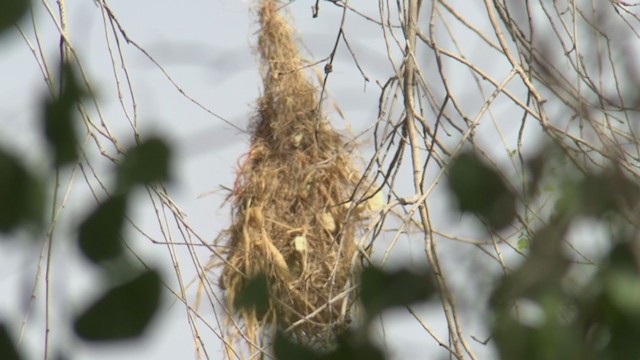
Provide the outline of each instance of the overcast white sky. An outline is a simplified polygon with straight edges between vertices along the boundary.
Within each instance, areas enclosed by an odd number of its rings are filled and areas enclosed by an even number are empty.
[[[215,113],[242,129],[246,128],[261,87],[253,46],[257,27],[248,0],[195,0],[191,1],[147,0],[128,1],[112,0],[109,5],[129,36],[157,60],[187,94]],[[170,194],[185,213],[195,231],[211,241],[229,223],[229,209],[221,206],[225,194],[206,195],[222,185],[230,186],[234,181],[236,161],[248,148],[248,136],[200,108],[180,94],[158,69],[135,48],[123,42],[122,46],[137,102],[140,126],[144,137],[156,132],[167,138],[176,150],[174,165],[175,181],[169,186]],[[188,359],[194,357],[194,345],[183,305],[167,294],[163,308],[143,340],[110,346],[88,346],[74,338],[64,326],[64,320],[97,294],[92,284],[101,279],[80,257],[66,231],[93,203],[81,175],[75,173],[68,207],[61,218],[52,265],[53,312],[52,329],[53,349],[67,351],[72,359]],[[25,41],[15,30],[0,37],[0,144],[25,157],[34,168],[45,171],[46,159],[38,122],[40,104],[47,92],[38,64]],[[378,26],[349,13],[345,32],[371,82],[366,84],[343,45],[339,49],[328,86],[331,95],[342,109],[355,133],[370,126],[376,117],[379,88],[374,82],[384,82],[392,73]],[[121,143],[131,143],[131,132],[118,100],[111,59],[105,38],[102,14],[92,1],[67,1],[70,36],[100,101],[102,114]],[[38,261],[38,249],[16,242],[0,242],[0,320],[9,321],[15,337],[25,316]],[[298,0],[288,6],[305,47],[306,55],[316,60],[328,57],[338,32],[342,10],[321,0],[320,16],[314,20],[311,16],[312,1]],[[395,359],[425,358],[426,354],[440,355],[444,354],[415,321],[403,311],[384,318],[390,352]],[[39,286],[36,301],[22,341],[29,358],[42,358],[44,326],[43,286]],[[58,34],[43,3],[37,2],[34,13],[36,26],[46,61],[52,66],[58,57]],[[154,245],[132,232],[131,243],[147,261],[163,267],[166,278],[175,287],[175,278],[166,247]],[[157,219],[143,193],[133,216],[139,226],[158,238]],[[203,333],[209,358],[221,358],[220,345],[212,332],[205,329]],[[426,319],[442,338],[447,338],[438,306],[434,306]],[[421,246],[409,244],[398,248],[398,259],[424,256]],[[352,1],[353,6],[373,17],[378,17],[378,2]],[[184,279],[195,277],[188,253],[179,251]],[[98,176],[108,183],[112,180],[109,163],[96,159]],[[35,31],[28,20],[20,25],[32,46],[36,46]],[[485,339],[487,332],[470,321],[471,333]],[[490,356],[487,349],[479,345],[479,355]],[[347,127],[341,119],[333,121],[337,128]],[[203,248],[199,256],[205,261],[210,254]],[[71,179],[72,174],[65,174],[63,184]],[[53,10],[56,1],[45,1]]]

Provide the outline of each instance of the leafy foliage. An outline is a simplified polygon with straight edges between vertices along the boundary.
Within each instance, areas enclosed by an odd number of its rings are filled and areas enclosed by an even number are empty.
[[[75,332],[83,339],[93,341],[109,341],[125,339],[139,336],[150,323],[160,303],[161,278],[155,270],[148,270],[128,282],[111,288],[107,292],[76,319],[74,323]]]
[[[527,324],[517,317],[509,306],[500,307],[493,320],[493,334],[500,353],[500,359],[521,359],[525,360],[560,359],[586,359],[587,349],[580,346],[580,334],[565,321],[565,307],[560,296],[548,295],[541,299],[540,305],[544,315],[539,324]]]
[[[0,148],[0,233],[8,233],[20,226],[29,223],[40,223],[42,215],[43,206],[42,201],[42,190],[38,181],[27,169],[17,157]]]
[[[431,296],[435,291],[435,287],[429,274],[420,274],[404,269],[391,272],[387,272],[375,267],[368,267],[362,270],[361,281],[361,301],[368,317],[373,317],[385,310],[393,307],[410,305],[417,302],[423,301]]]
[[[251,310],[255,310],[260,319],[266,312],[269,306],[269,298],[267,276],[263,273],[261,273],[247,280],[235,299],[235,308],[239,310],[246,309]]]
[[[289,336],[280,331],[276,335],[273,346],[274,348],[274,355],[279,359],[298,359],[321,360],[323,359],[323,354],[308,347],[299,344],[291,340]]]
[[[30,7],[30,0],[0,0],[0,9],[3,9],[0,13],[0,34],[15,23],[17,22],[26,14]]]
[[[78,245],[84,255],[102,271],[108,283],[117,285],[104,289],[104,293],[71,322],[79,338],[89,341],[114,341],[137,337],[149,326],[160,305],[162,281],[158,271],[148,269],[140,272],[138,263],[128,257],[124,250],[123,228],[127,214],[127,207],[130,190],[137,186],[166,181],[169,176],[170,149],[160,138],[153,138],[138,145],[128,151],[122,165],[117,170],[118,188],[114,195],[106,199],[94,209],[78,227]],[[4,149],[0,149],[0,233],[9,233],[30,223],[39,224],[42,220],[44,197],[40,184],[43,180],[31,172],[19,158]],[[64,171],[63,166],[78,161],[78,143],[75,128],[77,106],[85,92],[76,80],[74,67],[64,62],[60,68],[62,79],[59,93],[43,104],[42,130],[51,150],[55,171]],[[29,1],[0,1],[0,32],[16,21],[28,10]],[[9,335],[8,329],[2,324],[0,328],[0,352],[2,358],[19,359],[19,352]],[[45,174],[50,178],[55,178],[54,174]],[[116,260],[115,266],[106,266]]]
[[[7,328],[4,324],[0,323],[0,354],[2,354],[3,358],[8,359],[13,359],[18,360],[22,358],[19,354],[17,347],[14,344],[13,340],[12,340]]]
[[[126,155],[123,164],[118,170],[119,187],[120,191],[100,204],[82,223],[79,229],[78,244],[83,254],[94,263],[101,265],[109,261],[118,260],[117,269],[126,271],[113,271],[108,265],[101,268],[112,283],[121,282],[129,276],[126,272],[135,270],[135,265],[124,253],[122,229],[125,222],[128,198],[133,187],[166,180],[168,176],[168,164],[170,153],[168,146],[161,140],[156,138],[140,144],[129,151]],[[137,337],[142,333],[151,321],[159,306],[161,294],[161,279],[159,273],[153,270],[146,270],[136,277],[110,289],[74,321],[74,328],[77,335],[86,340],[93,341],[111,341]]]
[[[600,171],[593,170],[580,173],[566,169],[559,174],[563,183],[550,222],[536,231],[530,244],[527,259],[517,268],[504,277],[493,291],[491,305],[494,318],[491,325],[501,359],[615,359],[640,357],[640,351],[634,343],[640,336],[640,260],[638,256],[636,230],[629,214],[639,203],[638,184],[628,179],[621,170],[613,165]],[[609,237],[613,247],[589,282],[582,286],[568,286],[570,270],[578,265],[565,254],[567,230],[577,221],[585,218],[596,219],[609,225]],[[532,319],[527,320],[526,307],[527,303],[539,309]]]
[[[118,170],[118,179],[127,179],[120,183],[121,191],[99,205],[80,226],[78,240],[79,247],[88,259],[99,265],[107,261],[119,260],[118,268],[127,270],[136,268],[124,254],[122,231],[126,215],[128,197],[133,186],[166,180],[168,173],[169,148],[159,139],[151,139],[130,150],[123,164]],[[161,279],[159,273],[153,270],[146,270],[133,279],[109,289],[74,321],[74,328],[77,335],[86,340],[93,341],[112,341],[136,337],[141,335],[151,321],[159,306],[161,294]],[[109,271],[110,267],[104,267],[105,275],[113,282],[120,282],[129,275],[123,272]]]
[[[76,161],[78,157],[78,144],[76,132],[74,128],[74,118],[76,107],[84,92],[78,83],[75,76],[73,67],[67,63],[61,65],[61,70],[62,79],[60,79],[62,86],[58,96],[48,100],[45,105],[44,124],[44,134],[54,154],[54,164],[59,167]]]
[[[124,162],[121,165],[118,174],[118,189],[122,192],[126,192],[130,190],[132,186],[143,184],[149,184],[168,180],[171,153],[167,144],[162,140],[158,138],[152,138],[143,142],[134,148],[127,152]]]
[[[126,197],[119,195],[108,199],[97,207],[91,215],[80,225],[78,242],[83,254],[90,260],[96,263],[113,259],[122,255],[123,251],[122,236],[122,229],[124,224],[126,212]]]
[[[515,195],[509,188],[501,176],[497,172],[486,165],[474,153],[466,152],[461,154],[452,161],[449,168],[450,173],[449,180],[449,185],[457,201],[460,211],[474,213],[486,221],[491,228],[497,230],[504,228],[511,223],[515,215]]]

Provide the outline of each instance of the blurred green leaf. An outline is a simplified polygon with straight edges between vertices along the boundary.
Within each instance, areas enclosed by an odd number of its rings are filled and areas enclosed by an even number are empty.
[[[640,189],[637,183],[628,179],[623,175],[619,169],[607,169],[599,173],[591,173],[583,176],[578,179],[573,179],[565,182],[562,187],[562,193],[561,197],[556,204],[556,216],[568,216],[581,215],[601,217],[610,212],[620,212],[626,207],[632,208],[637,204],[640,199]]]
[[[494,308],[511,305],[518,299],[522,297],[535,298],[540,295],[545,295],[559,291],[563,277],[569,268],[571,261],[563,254],[563,240],[568,227],[568,223],[551,223],[536,232],[530,244],[529,256],[520,266],[504,277],[494,290],[491,299],[491,303]]]
[[[88,341],[113,341],[137,337],[142,334],[151,321],[160,304],[161,282],[159,274],[152,270],[148,270],[132,280],[112,288],[76,319],[74,323],[74,329],[77,335]]]
[[[603,343],[599,358],[618,359],[640,359],[640,349],[637,345],[637,339],[640,339],[640,271],[637,259],[636,244],[629,242],[621,242],[614,247],[609,256],[608,264],[600,270],[600,276],[595,277],[597,283],[591,286],[599,290],[597,301],[585,306],[583,312],[588,319],[587,326],[600,328],[604,333],[608,335]]]
[[[169,175],[170,149],[163,140],[156,138],[152,138],[138,145],[127,153],[123,162],[119,169],[118,178],[118,189],[122,192],[128,192],[134,185],[147,184],[168,180]]]
[[[372,318],[388,308],[399,306],[405,306],[414,303],[428,300],[435,291],[432,278],[429,274],[418,274],[404,269],[388,272],[387,272],[372,266],[363,269],[361,277],[361,300],[368,317]]]
[[[275,336],[273,349],[276,360],[323,360],[322,354],[297,343],[281,331],[278,331]]]
[[[586,347],[578,329],[563,317],[564,299],[554,296],[547,296],[542,298],[542,318],[539,324],[529,324],[518,319],[520,311],[515,311],[509,306],[501,307],[492,322],[492,330],[501,360],[543,360],[588,359]]]
[[[581,202],[582,195],[580,182],[572,181],[567,181],[560,187],[560,197],[554,206],[554,211],[551,218],[555,219],[566,218],[574,216],[579,213],[582,207]]]
[[[33,177],[16,157],[0,149],[0,233],[8,233],[14,230],[19,226],[28,221],[39,223],[41,219],[43,207],[43,195],[41,187],[37,180]]]
[[[452,160],[449,169],[449,185],[457,200],[459,210],[463,212],[472,212],[484,219],[492,229],[498,230],[510,225],[516,213],[516,196],[507,186],[505,182],[496,171],[484,164],[477,156],[470,152],[465,152]]]
[[[61,65],[62,83],[61,91],[58,96],[48,100],[45,105],[44,128],[45,137],[53,151],[55,165],[59,167],[67,164],[76,161],[78,157],[78,144],[77,137],[74,125],[74,116],[77,104],[84,92],[78,84],[74,74],[73,67],[69,64],[65,63]]]
[[[523,251],[529,248],[530,244],[530,241],[528,237],[523,235],[523,236],[520,237],[517,242],[517,246],[518,250]]]
[[[79,227],[78,243],[83,254],[90,260],[96,263],[100,263],[107,260],[111,260],[119,256],[123,253],[122,235],[122,230],[126,214],[127,200],[125,196],[121,195],[117,195],[110,198],[99,205]]]
[[[249,279],[248,278],[238,293],[235,299],[234,305],[236,309],[241,310],[245,309],[250,310],[255,309],[259,319],[268,311],[269,303],[268,280],[264,273],[261,273]]]
[[[527,160],[526,164],[529,171],[531,178],[528,187],[529,195],[533,195],[538,193],[538,187],[542,178],[544,173],[545,165],[547,163],[546,158],[547,156],[544,151],[542,151],[532,158]],[[548,186],[542,189],[547,190]]]
[[[604,281],[606,288],[606,294],[613,307],[623,313],[626,318],[633,319],[638,322],[638,327],[640,330],[640,274],[636,271],[632,271],[620,269],[612,269],[607,272],[607,276]]]
[[[637,343],[640,338],[640,323],[636,317],[626,317],[627,314],[613,304],[604,302],[602,311],[604,323],[601,323],[609,334],[609,338],[605,345],[601,351],[608,359],[640,359],[640,348]],[[600,359],[605,358],[605,356],[599,356]]]
[[[561,200],[567,202],[563,205],[568,209],[565,211],[577,214],[595,216],[600,216],[605,212],[616,209],[616,204],[613,192],[617,190],[612,188],[612,180],[607,173],[601,174],[589,174],[581,179],[578,183],[566,185],[565,189],[566,197]],[[574,189],[567,188],[574,185]]]
[[[324,356],[322,360],[384,360],[385,357],[382,351],[375,345],[370,342],[367,337],[363,337],[362,334],[352,333],[346,332],[338,336],[336,348]]]
[[[0,0],[0,9],[2,9],[0,12],[0,33],[4,31],[15,23],[19,21],[27,12],[30,7],[30,1],[26,0]]]
[[[0,352],[2,359],[11,360],[18,360],[23,358],[18,354],[18,350],[6,327],[3,323],[0,323]]]
[[[637,341],[640,337],[640,318],[638,313],[637,284],[638,273],[633,274],[619,269],[606,268],[602,270],[601,276],[597,277],[591,287],[597,290],[594,297],[580,299],[580,313],[583,324],[583,333],[587,335],[589,341],[594,347],[597,352],[597,359],[640,359],[640,349],[637,345]]]

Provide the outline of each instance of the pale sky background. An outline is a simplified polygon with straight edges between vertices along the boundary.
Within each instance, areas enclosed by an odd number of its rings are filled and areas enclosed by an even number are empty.
[[[254,47],[257,28],[250,1],[228,0],[171,1],[167,0],[111,0],[109,5],[129,36],[157,60],[187,94],[212,111],[241,128],[246,128],[261,87]],[[136,97],[142,136],[157,133],[168,139],[175,149],[174,170],[175,180],[169,187],[170,194],[185,213],[196,232],[211,242],[229,223],[229,207],[220,207],[224,199],[224,193],[209,194],[221,185],[232,186],[237,160],[247,151],[249,137],[198,107],[181,95],[156,67],[136,49],[123,42],[122,46]],[[60,220],[61,226],[55,239],[52,267],[52,349],[64,351],[73,359],[189,359],[194,357],[193,339],[186,320],[184,306],[167,294],[162,309],[142,340],[106,346],[88,345],[74,338],[63,321],[98,294],[92,283],[101,280],[96,272],[82,260],[71,237],[65,235],[66,228],[77,224],[78,218],[94,205],[81,176],[76,173],[67,209]],[[38,123],[39,105],[47,93],[42,74],[26,42],[14,30],[0,37],[0,144],[23,157],[36,169],[46,167],[43,144]],[[375,121],[380,90],[375,81],[384,82],[392,74],[379,27],[350,13],[344,30],[370,82],[366,84],[345,47],[340,45],[328,85],[329,93],[345,114],[353,133],[359,133]],[[131,132],[118,101],[110,56],[106,49],[102,15],[92,0],[67,2],[71,38],[99,99],[104,118],[122,143],[131,143]],[[38,249],[19,242],[0,242],[0,319],[10,323],[15,338],[25,315],[38,262]],[[311,18],[312,1],[298,0],[288,5],[308,57],[318,61],[329,55],[338,33],[342,9],[322,0],[318,19]],[[403,309],[384,316],[388,350],[393,359],[441,358],[446,354]],[[22,340],[22,349],[27,349],[27,358],[42,358],[44,326],[43,286],[39,285],[36,301]],[[476,262],[466,257],[468,248],[445,243],[441,248],[447,269],[460,269],[452,274],[454,287],[468,292],[476,289],[465,285],[479,280],[465,278]],[[150,243],[131,231],[130,243],[144,259],[163,268],[166,280],[175,287],[175,278],[166,247]],[[38,2],[35,7],[36,28],[48,63],[54,65],[58,55],[58,35],[44,6]],[[446,204],[446,194],[436,193],[431,201],[443,206],[434,218],[462,233],[474,231],[474,222],[454,216]],[[417,235],[417,243],[401,243],[392,254],[393,262],[420,264],[425,252]],[[157,220],[143,193],[133,216],[138,225],[153,235],[158,235]],[[484,305],[462,302],[467,333],[486,340],[488,334],[473,313]],[[445,340],[446,329],[439,304],[419,307],[427,322]],[[220,344],[210,330],[201,329],[210,359],[221,359]],[[378,4],[373,1],[351,1],[360,11],[377,18]],[[98,176],[108,183],[113,180],[108,162],[96,158]],[[195,277],[188,253],[179,251],[184,279]],[[492,347],[480,345],[469,339],[481,360],[493,358]],[[35,44],[33,28],[28,20],[20,24],[30,43]],[[336,127],[343,129],[348,125],[331,112]],[[198,257],[205,263],[210,253],[203,248]],[[201,315],[214,323],[212,314],[204,311]],[[365,154],[372,149],[365,143],[361,151]],[[465,87],[453,76],[452,85]],[[487,71],[500,71],[498,63]],[[63,183],[67,184],[71,174],[65,174]],[[49,6],[55,11],[55,1],[48,1]],[[433,60],[425,58],[425,68]]]

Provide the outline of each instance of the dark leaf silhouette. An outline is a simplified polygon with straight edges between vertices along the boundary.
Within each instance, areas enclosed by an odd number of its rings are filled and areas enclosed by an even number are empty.
[[[170,149],[163,140],[157,138],[153,138],[144,142],[132,149],[125,155],[125,159],[120,167],[118,175],[118,187],[121,192],[127,192],[135,185],[148,184],[167,180],[169,175]]]
[[[0,33],[10,27],[15,23],[19,21],[27,12],[30,6],[30,1],[26,0],[0,0],[0,9],[3,9],[0,12]]]
[[[76,132],[74,126],[74,115],[76,110],[76,106],[83,93],[76,80],[72,66],[68,64],[61,65],[62,79],[62,84],[61,91],[58,96],[48,100],[45,105],[44,128],[45,137],[53,151],[55,166],[61,166],[76,161],[78,157],[78,144]]]
[[[268,283],[265,275],[261,273],[249,279],[247,279],[243,287],[237,295],[234,305],[236,309],[254,309],[259,316],[259,317],[267,311],[269,303]]]
[[[75,320],[74,327],[76,334],[85,340],[94,341],[109,341],[133,338],[141,335],[150,323],[160,304],[161,287],[160,276],[156,271],[148,270],[132,280],[110,289],[90,307]]]
[[[82,253],[89,259],[94,262],[99,263],[103,261],[113,259],[121,255],[123,251],[122,238],[122,229],[126,214],[126,197],[119,195],[110,198],[100,204],[90,216],[80,225],[78,241]]]
[[[7,233],[13,231],[19,226],[28,221],[37,222],[41,220],[43,196],[40,185],[16,157],[0,149],[0,233]]]
[[[429,274],[419,274],[406,270],[399,270],[388,272],[382,270],[375,267],[368,267],[362,270],[361,285],[361,300],[368,317],[373,317],[388,308],[399,306],[403,306],[422,301],[426,301],[434,292],[434,284]]]
[[[499,174],[485,164],[473,153],[467,152],[461,154],[452,161],[449,168],[449,185],[456,198],[460,211],[474,213],[484,219],[491,228],[497,230],[504,228],[512,222],[516,212],[515,206],[516,197]]]
[[[2,359],[13,360],[18,360],[22,358],[18,352],[18,350],[13,340],[4,324],[0,323],[0,354],[2,355]]]

